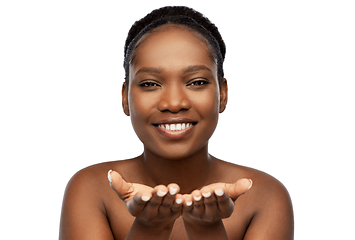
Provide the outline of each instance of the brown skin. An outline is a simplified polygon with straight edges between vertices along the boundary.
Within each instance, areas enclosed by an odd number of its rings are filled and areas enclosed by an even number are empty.
[[[278,240],[293,239],[293,216],[291,202],[287,191],[280,182],[265,173],[219,160],[208,154],[208,141],[214,131],[218,121],[218,116],[225,108],[227,101],[227,84],[224,80],[220,86],[217,80],[217,68],[211,56],[209,48],[201,36],[180,26],[166,26],[153,33],[147,34],[140,42],[131,66],[129,86],[123,85],[123,109],[131,118],[133,127],[144,146],[144,153],[135,159],[98,164],[79,171],[69,182],[64,197],[61,221],[60,239],[268,239]],[[192,127],[186,132],[176,135],[158,128],[158,124],[179,122],[180,121],[193,123]],[[112,168],[112,189],[107,179],[107,172]],[[247,190],[251,183],[248,179],[252,179],[253,185],[251,189]],[[169,194],[171,189],[177,189],[176,193]],[[175,199],[181,199],[183,203],[177,203]],[[167,193],[160,197],[158,193]],[[142,201],[142,195],[148,199]],[[222,190],[223,195],[217,195]]]

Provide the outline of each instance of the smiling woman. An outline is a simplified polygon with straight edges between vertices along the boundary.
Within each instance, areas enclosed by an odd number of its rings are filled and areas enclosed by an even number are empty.
[[[145,151],[153,152],[157,155],[169,159],[180,159],[197,152],[207,145],[208,140],[211,136],[216,126],[219,112],[223,111],[226,97],[226,83],[220,92],[219,87],[216,64],[209,56],[209,49],[197,34],[174,24],[167,24],[162,27],[158,27],[154,32],[144,39],[136,50],[136,56],[130,67],[129,83],[124,85],[123,94],[123,103],[126,114],[131,116],[132,124],[138,136],[145,146]],[[191,127],[182,132],[163,131],[154,125],[161,124],[179,124],[193,123]]]
[[[283,185],[271,176],[256,170],[229,163],[215,158],[208,153],[208,143],[217,125],[219,114],[225,110],[228,97],[227,82],[223,75],[223,63],[225,47],[217,28],[198,12],[185,7],[166,7],[154,11],[133,25],[126,42],[125,59],[126,79],[122,89],[122,103],[125,114],[130,117],[135,132],[144,145],[144,152],[137,158],[98,164],[84,169],[75,174],[68,184],[63,203],[60,234],[60,239],[274,239],[293,239],[293,218],[291,201],[287,192]]]

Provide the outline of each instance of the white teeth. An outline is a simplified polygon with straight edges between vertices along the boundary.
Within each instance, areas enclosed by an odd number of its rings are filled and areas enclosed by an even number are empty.
[[[159,124],[158,127],[164,129],[172,131],[177,131],[184,130],[184,129],[192,127],[192,123],[179,123],[175,124]]]

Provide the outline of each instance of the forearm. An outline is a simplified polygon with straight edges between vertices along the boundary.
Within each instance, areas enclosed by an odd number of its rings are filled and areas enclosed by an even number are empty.
[[[144,224],[143,223],[136,219],[132,225],[130,230],[125,239],[126,240],[134,239],[133,240],[139,239],[152,240],[164,240],[169,239],[172,230],[173,224],[169,225],[159,226],[155,226],[151,225],[151,226]]]
[[[189,240],[201,240],[199,239],[207,240],[211,239],[212,240],[225,240],[229,239],[227,234],[223,223],[222,220],[220,220],[212,224],[195,224],[187,222],[184,221],[186,231]]]

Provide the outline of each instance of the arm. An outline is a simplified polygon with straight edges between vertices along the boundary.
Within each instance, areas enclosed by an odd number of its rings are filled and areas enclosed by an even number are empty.
[[[258,209],[251,221],[244,238],[244,240],[293,240],[294,238],[294,225],[292,203],[289,194],[283,185],[279,182],[275,180],[271,181],[266,180],[262,187],[263,188],[255,189],[255,192],[260,192],[260,195],[253,198],[259,199],[256,204],[258,204]]]
[[[75,174],[69,182],[65,192],[62,208],[59,239],[62,240],[69,240],[73,239],[78,240],[83,239],[88,240],[92,239],[113,240],[114,238],[109,221],[108,221],[104,198],[111,197],[107,195],[109,185],[106,179],[96,176],[102,176],[102,172],[98,172],[94,170],[85,169]],[[125,193],[118,195],[125,201],[128,211],[137,218],[133,223],[128,234],[122,233],[122,239],[168,239],[176,216],[180,215],[182,204],[177,204],[175,200],[175,195],[179,195],[182,200],[182,196],[178,194],[179,189],[177,185],[168,186],[170,191],[162,197],[162,193],[166,192],[168,188],[164,186],[158,186],[154,189],[144,185],[138,184],[129,184],[124,181],[120,181],[120,176],[116,171],[113,175],[113,184],[110,185],[116,192],[121,191]],[[116,218],[121,218],[120,222],[124,216],[117,215]],[[172,208],[175,213],[171,214]],[[122,231],[126,231],[122,226]]]
[[[93,189],[97,190],[97,182],[93,181],[92,179],[86,171],[80,171],[72,177],[67,186],[64,197],[62,208],[59,239],[62,240],[78,240],[82,239],[89,240],[99,239],[112,240],[114,239],[106,216],[104,207],[101,203],[99,194],[95,191]]]

